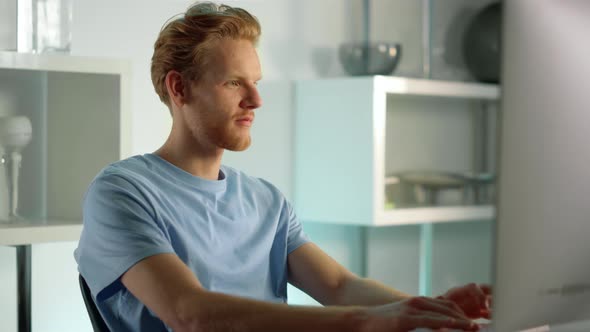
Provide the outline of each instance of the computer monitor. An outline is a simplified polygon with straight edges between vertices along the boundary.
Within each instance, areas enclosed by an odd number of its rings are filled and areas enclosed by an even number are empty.
[[[508,0],[503,3],[502,65],[502,96],[499,126],[499,147],[498,170],[499,176],[494,277],[494,309],[493,330],[498,332],[517,331],[544,325],[555,326],[565,322],[590,321],[590,0]],[[580,323],[570,331],[590,331],[590,324]]]

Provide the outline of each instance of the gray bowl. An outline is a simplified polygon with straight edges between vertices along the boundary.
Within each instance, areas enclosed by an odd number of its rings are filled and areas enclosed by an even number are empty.
[[[395,69],[401,54],[401,45],[395,43],[375,42],[369,43],[358,42],[354,43],[349,43],[341,44],[339,48],[339,58],[342,65],[347,73],[354,76],[369,75],[390,75]]]

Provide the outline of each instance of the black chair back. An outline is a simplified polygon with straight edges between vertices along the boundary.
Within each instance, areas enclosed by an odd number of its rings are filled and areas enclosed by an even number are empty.
[[[83,299],[93,328],[94,332],[110,332],[99,311],[93,299],[89,288],[84,278],[79,274],[79,282]]]

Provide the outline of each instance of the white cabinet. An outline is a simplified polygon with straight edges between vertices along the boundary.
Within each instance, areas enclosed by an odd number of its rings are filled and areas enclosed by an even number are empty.
[[[0,246],[16,246],[17,317],[18,331],[32,331],[32,324],[48,330],[85,329],[90,327],[77,285],[77,271],[71,254],[82,229],[82,200],[87,187],[99,171],[108,164],[129,156],[131,151],[131,143],[129,99],[130,66],[127,61],[57,55],[43,55],[0,52],[0,116],[25,116],[31,120],[33,135],[31,142],[22,152],[19,189],[19,214],[25,219],[8,223],[0,220]],[[5,215],[8,209],[6,182],[3,168],[0,172],[0,215]],[[74,312],[76,319],[58,319],[61,312]],[[58,280],[51,277],[56,264],[60,266]],[[11,307],[9,296],[0,305]],[[51,257],[49,270],[43,257]],[[45,245],[45,243],[64,241],[68,243]],[[56,303],[56,290],[61,295]],[[12,322],[7,318],[8,329]],[[52,307],[46,303],[59,304]]]
[[[489,202],[482,204],[464,203],[457,193],[449,192],[441,197],[447,201],[437,205],[405,205],[387,201],[386,188],[390,174],[416,170],[429,170],[449,172],[493,172],[494,164],[493,126],[500,92],[496,85],[440,81],[379,76],[300,81],[296,83],[295,148],[295,200],[299,216],[304,221],[376,226],[471,220],[488,220],[494,217],[493,203]],[[484,118],[484,128],[477,124]]]
[[[57,55],[43,55],[0,52],[0,116],[25,115],[32,121],[33,138],[30,144],[24,149],[20,180],[20,195],[19,210],[21,215],[35,224],[47,225],[81,223],[81,205],[84,193],[94,176],[106,165],[129,155],[131,144],[129,99],[130,66],[127,61]],[[6,208],[4,196],[0,208]]]

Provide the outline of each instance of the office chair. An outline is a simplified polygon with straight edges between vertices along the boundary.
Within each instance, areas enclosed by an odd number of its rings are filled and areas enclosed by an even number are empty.
[[[93,328],[93,332],[110,332],[99,311],[93,299],[89,288],[84,278],[79,274],[79,282],[83,299]]]

